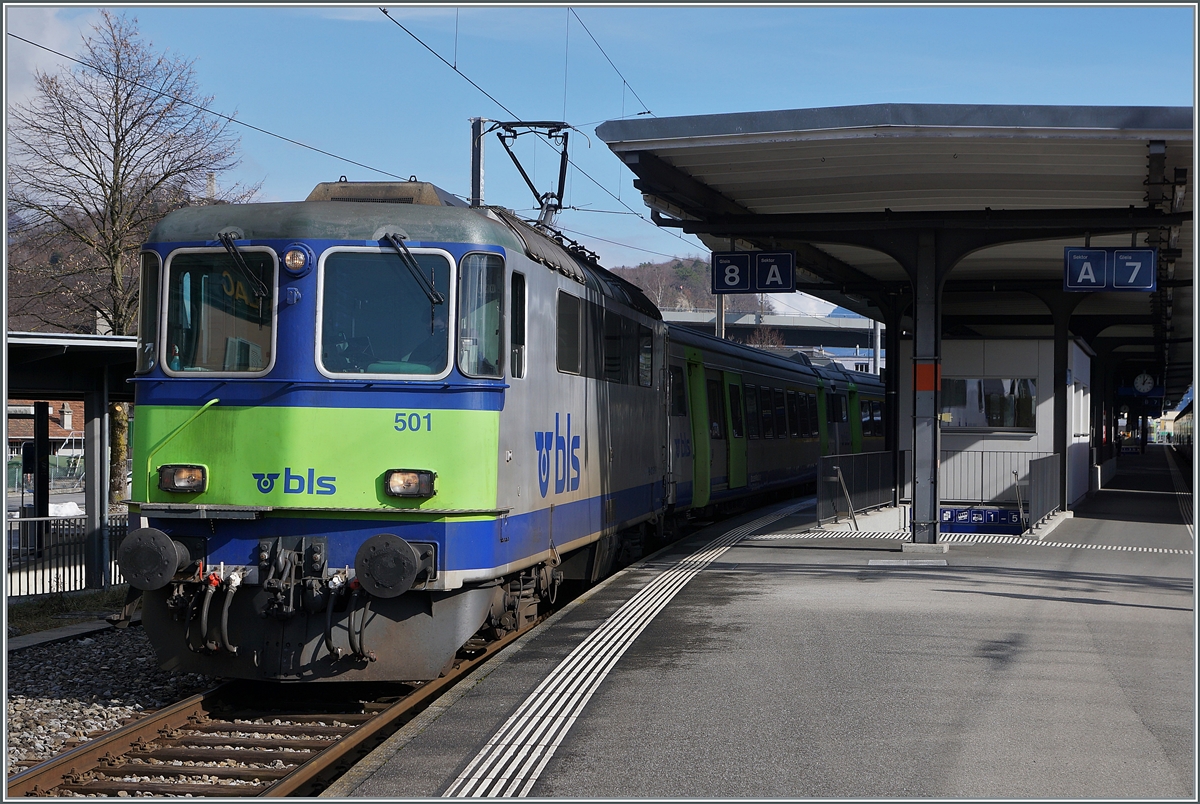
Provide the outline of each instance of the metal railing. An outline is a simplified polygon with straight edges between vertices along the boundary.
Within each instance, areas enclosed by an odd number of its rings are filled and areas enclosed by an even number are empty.
[[[1054,453],[1042,458],[1031,461],[1029,465],[1028,482],[1028,519],[1025,526],[1026,531],[1032,529],[1060,508],[1061,455]]]
[[[895,483],[893,454],[889,452],[872,452],[867,453],[821,456],[818,468],[818,524],[838,518],[844,515],[853,519],[853,514],[892,504]]]
[[[1018,485],[1024,486],[1028,483],[1031,462],[1055,454],[1046,452],[1016,451],[944,451],[940,452],[938,479],[938,497],[944,502],[972,503],[990,505],[1016,503],[1018,499]],[[906,471],[901,496],[908,501],[912,498],[910,473]],[[901,461],[905,467],[911,466],[911,450],[905,450]]]
[[[89,549],[86,517],[29,517],[6,520],[6,539],[7,571],[6,590],[8,598],[76,591],[98,587],[94,578],[90,588],[87,570]],[[105,571],[99,580],[104,588],[124,582],[116,562],[116,552],[127,530],[128,515],[112,515],[107,518],[108,553]]]

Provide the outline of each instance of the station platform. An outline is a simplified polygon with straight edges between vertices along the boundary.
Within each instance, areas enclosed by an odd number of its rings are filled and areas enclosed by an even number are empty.
[[[1046,539],[1011,537],[952,542],[942,554],[907,554],[890,522],[895,508],[859,520],[859,530],[813,530],[814,502],[797,500],[714,525],[618,573],[574,602],[455,688],[324,793],[325,797],[409,798],[475,796],[596,798],[803,797],[1195,798],[1194,550],[1190,484],[1160,446],[1121,457],[1113,482],[1080,505]]]

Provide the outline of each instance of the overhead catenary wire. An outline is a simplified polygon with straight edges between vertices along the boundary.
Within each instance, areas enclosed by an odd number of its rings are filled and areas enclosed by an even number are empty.
[[[177,102],[237,125],[242,126],[325,156],[387,176],[401,180],[407,180],[406,176],[398,175],[304,143],[237,119],[230,116],[125,78],[128,83],[146,91],[154,93],[158,97],[167,97]],[[110,77],[121,78],[109,70],[68,55],[8,31],[8,36]]]
[[[653,116],[653,112],[650,111],[648,107],[625,78],[619,69],[608,55],[587,26],[578,15],[574,8],[570,8],[569,11],[581,25],[613,69],[622,80],[624,87],[628,88],[641,105],[644,111],[637,114],[639,115],[646,114]]]
[[[445,65],[450,68],[513,118],[520,120],[519,116],[454,65],[445,59],[413,32],[391,16],[386,8],[380,7],[380,10],[386,17]],[[627,210],[657,230],[665,233],[689,245],[695,245],[677,233],[658,227],[643,214],[635,210],[601,183],[584,170],[573,160],[568,158],[569,164],[598,188]],[[549,141],[539,132],[534,132],[542,141],[549,145]],[[624,245],[615,242],[614,245]]]

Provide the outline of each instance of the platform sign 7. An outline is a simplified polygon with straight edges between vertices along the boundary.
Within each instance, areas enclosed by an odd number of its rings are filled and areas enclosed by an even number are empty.
[[[712,294],[745,293],[753,292],[751,288],[752,281],[751,262],[752,254],[748,252],[713,252],[712,257]]]
[[[1112,282],[1113,289],[1147,292],[1156,290],[1156,249],[1150,249],[1122,249],[1114,251]]]

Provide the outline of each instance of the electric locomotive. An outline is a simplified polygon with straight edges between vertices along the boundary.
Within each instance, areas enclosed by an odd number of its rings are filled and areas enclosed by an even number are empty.
[[[117,554],[123,576],[142,596],[143,622],[163,667],[224,677],[276,680],[428,680],[436,677],[481,628],[496,633],[519,628],[564,581],[595,582],[661,530],[666,518],[813,480],[818,453],[840,450],[842,424],[849,448],[861,449],[873,430],[847,414],[856,394],[881,396],[868,374],[859,380],[668,326],[638,288],[602,268],[589,256],[499,208],[470,208],[427,182],[353,183],[320,184],[304,202],[206,206],[178,210],[160,221],[143,250],[131,512],[145,522],[124,539]]]

